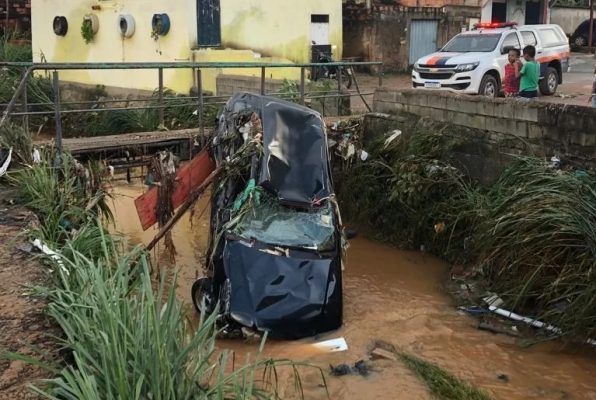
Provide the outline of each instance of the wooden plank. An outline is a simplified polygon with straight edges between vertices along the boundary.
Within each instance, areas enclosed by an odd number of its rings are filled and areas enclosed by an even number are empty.
[[[177,173],[177,178],[176,187],[172,196],[172,201],[174,209],[178,208],[187,200],[191,193],[203,183],[215,169],[215,164],[205,149],[196,156],[188,163],[179,169]],[[158,197],[158,187],[153,187],[135,200],[135,205],[143,230],[147,230],[157,222],[157,217],[155,211],[157,207]]]

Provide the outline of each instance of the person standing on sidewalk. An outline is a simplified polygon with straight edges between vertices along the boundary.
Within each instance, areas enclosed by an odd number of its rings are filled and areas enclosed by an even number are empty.
[[[538,97],[538,85],[540,74],[540,64],[535,61],[536,48],[530,45],[523,48],[523,57],[526,62],[523,65],[518,74],[520,78],[520,88],[519,97],[526,98],[534,98]]]

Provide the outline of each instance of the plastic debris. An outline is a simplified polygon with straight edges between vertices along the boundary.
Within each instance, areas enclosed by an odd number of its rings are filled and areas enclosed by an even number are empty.
[[[365,151],[366,150],[361,150],[360,153],[360,157],[361,161],[366,161],[368,159],[369,155],[370,154]]]
[[[555,334],[561,334],[563,333],[561,329],[554,326],[535,319],[523,316],[501,308],[500,307],[504,302],[500,297],[496,295],[492,295],[483,299],[489,306],[489,310],[497,314],[516,321],[520,321],[537,328],[544,329],[551,332]],[[584,342],[596,346],[596,340],[588,339]]]
[[[391,133],[393,134],[387,138],[384,144],[384,146],[385,148],[398,137],[402,134],[402,131],[400,130],[395,130]]]
[[[2,165],[0,167],[0,177],[2,177],[6,173],[11,162],[12,152],[12,148],[8,150],[8,154]]]
[[[38,148],[34,148],[32,155],[33,163],[36,164],[40,164],[41,162],[41,155]]]
[[[32,240],[32,245],[37,248],[43,253],[47,255],[56,262],[56,263],[65,274],[69,275],[68,271],[65,267],[60,255],[52,250],[47,246],[39,239]]]
[[[325,341],[316,343],[312,345],[314,347],[320,350],[327,352],[339,352],[348,350],[348,346],[345,338],[341,337],[342,338],[338,338]]]

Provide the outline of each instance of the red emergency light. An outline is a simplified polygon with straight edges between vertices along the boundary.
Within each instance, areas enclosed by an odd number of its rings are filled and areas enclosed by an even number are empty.
[[[478,23],[474,24],[474,28],[477,29],[495,29],[500,28],[513,27],[517,25],[517,23],[515,22],[495,22],[487,23],[489,22],[485,23]]]

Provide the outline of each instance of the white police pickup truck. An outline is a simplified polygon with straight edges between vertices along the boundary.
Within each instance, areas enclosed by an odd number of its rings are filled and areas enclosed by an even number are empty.
[[[508,53],[511,48],[523,49],[527,45],[536,46],[536,60],[541,66],[540,93],[551,96],[562,82],[563,73],[568,71],[570,52],[568,40],[563,31],[558,25],[526,25],[518,27],[513,23],[476,24],[473,30],[461,33],[452,38],[440,51],[421,58],[415,63],[412,73],[412,83],[414,88],[438,89],[455,91],[461,93],[478,94],[493,97],[498,96],[501,90]]]

